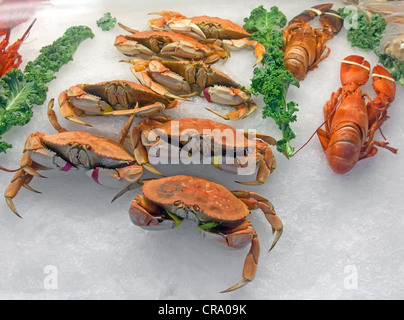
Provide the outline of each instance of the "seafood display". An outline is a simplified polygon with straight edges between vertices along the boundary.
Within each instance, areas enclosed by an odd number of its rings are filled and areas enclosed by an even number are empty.
[[[180,175],[142,182],[142,195],[137,195],[130,204],[130,218],[134,224],[149,230],[158,230],[171,229],[181,224],[183,219],[189,219],[195,221],[198,225],[198,231],[202,233],[204,237],[211,238],[229,247],[239,249],[251,243],[250,249],[246,257],[242,274],[243,279],[223,292],[229,292],[241,288],[253,280],[257,269],[260,247],[257,234],[250,221],[246,219],[252,209],[260,209],[264,214],[266,219],[271,226],[276,235],[270,250],[275,246],[281,236],[283,229],[283,225],[276,213],[272,204],[265,198],[256,193],[242,190],[230,191],[221,185],[202,178]]]
[[[74,82],[56,90],[62,123],[58,121],[52,98],[47,105],[47,119],[57,133],[48,135],[46,128],[30,130],[23,147],[18,169],[10,170],[1,162],[0,171],[15,173],[4,192],[5,203],[16,216],[21,217],[14,203],[22,188],[37,193],[31,183],[35,177],[44,178],[43,171],[54,169],[64,172],[74,169],[88,176],[98,185],[118,189],[113,202],[125,194],[131,222],[144,230],[157,231],[177,228],[186,220],[194,221],[199,234],[232,249],[244,249],[249,246],[244,262],[241,280],[222,292],[230,292],[240,289],[255,279],[260,255],[259,232],[271,225],[273,241],[269,251],[276,246],[285,228],[275,210],[310,211],[298,203],[308,195],[296,197],[284,181],[292,181],[287,170],[285,176],[278,176],[285,167],[293,165],[294,149],[289,142],[296,137],[291,125],[297,121],[298,104],[304,104],[310,118],[323,107],[323,124],[313,120],[321,146],[316,152],[319,158],[324,153],[331,170],[325,165],[325,177],[330,180],[350,172],[360,160],[373,158],[381,147],[395,154],[399,150],[391,146],[380,129],[389,117],[387,113],[396,98],[396,72],[390,72],[391,68],[377,65],[373,68],[363,56],[348,54],[339,67],[341,84],[325,104],[318,99],[334,89],[323,91],[313,86],[309,90],[322,92],[318,95],[299,100],[300,82],[326,58],[330,56],[331,49],[325,44],[341,31],[346,16],[332,9],[334,3],[316,5],[303,11],[288,22],[286,16],[274,6],[269,12],[262,6],[253,10],[245,22],[244,28],[230,20],[204,15],[188,17],[176,11],[161,11],[149,14],[159,16],[148,21],[149,30],[136,30],[118,23],[127,35],[110,32],[110,48],[120,66],[128,67],[122,74],[111,76],[113,80],[80,78],[80,74]],[[23,125],[23,115],[29,100],[35,96],[29,90],[40,90],[45,99],[30,101],[30,106],[45,101],[47,88],[43,87],[63,65],[49,58],[50,69],[41,68],[41,59],[61,54],[46,46],[41,58],[27,65],[27,79],[22,79],[17,69],[2,80],[7,86],[0,82],[0,116],[8,117],[5,111],[14,111],[14,124]],[[224,72],[218,61],[225,62],[230,58],[231,50],[251,48],[255,54],[250,87],[245,87]],[[34,20],[19,40],[9,47],[10,32],[0,28],[0,75],[18,67],[22,61],[18,51],[34,24]],[[203,159],[204,169],[189,173],[174,173],[169,166],[200,165],[195,159]],[[391,41],[382,50],[391,50],[397,58],[402,56],[401,43]],[[86,120],[102,119],[101,134],[94,134]],[[264,214],[262,227],[248,215],[257,208]],[[274,124],[261,124],[254,118],[261,107],[263,118],[272,117]],[[254,190],[230,190],[224,180],[246,186]],[[231,108],[222,113],[206,107],[211,103]],[[71,51],[64,41],[55,45],[61,50]],[[371,78],[376,98],[365,86]],[[306,163],[294,170],[295,177],[306,169]],[[81,125],[82,131],[68,130],[68,125]],[[273,148],[285,156],[277,163]],[[281,130],[281,139],[277,140],[273,128]],[[375,37],[371,39],[373,50],[380,41]],[[155,241],[149,232],[143,243]],[[163,241],[156,241],[154,246],[169,246]],[[288,91],[292,84],[296,90],[289,97]],[[115,21],[103,31],[113,30]],[[242,121],[255,127],[247,130]],[[207,180],[208,172],[218,176]],[[157,254],[156,264],[164,263]],[[275,206],[269,200],[267,185]],[[378,131],[383,137],[383,141],[376,138]],[[321,27],[313,27],[316,18]],[[185,104],[192,116],[186,116]],[[123,126],[118,122],[120,117],[126,122]],[[46,1],[30,0],[31,4]],[[284,200],[285,207],[277,205]],[[136,234],[144,231],[134,228]],[[118,133],[119,139],[110,138]],[[146,177],[146,170],[153,175]],[[307,225],[296,231],[306,230]],[[0,121],[0,129],[6,125]]]
[[[388,118],[387,113],[388,108],[395,97],[396,89],[395,81],[387,70],[378,65],[372,70],[373,87],[378,95],[375,99],[371,99],[366,93],[361,92],[360,87],[368,81],[370,70],[370,64],[362,57],[354,55],[346,57],[341,65],[341,80],[343,87],[333,94],[324,107],[325,130],[319,129],[317,133],[332,170],[340,174],[350,171],[356,164],[360,160],[374,156],[378,151],[377,147],[384,148],[396,154],[397,149],[388,146],[388,142],[374,140],[374,134]],[[366,96],[370,101],[366,105],[365,98]]]
[[[119,116],[123,115],[150,116],[154,115],[167,108],[168,109],[176,107],[177,101],[168,94],[162,95],[158,94],[144,86],[130,81],[120,80],[110,81],[94,84],[82,84],[71,87],[59,95],[60,112],[64,118],[80,124],[88,125],[81,120],[75,117],[75,115],[79,116],[92,115],[104,115]]]
[[[342,26],[342,20],[338,13],[331,9],[332,4],[318,5],[306,10],[291,20],[288,26],[284,31],[284,49],[285,55],[284,59],[286,68],[291,72],[296,79],[303,80],[308,72],[316,68],[321,61],[328,57],[330,53],[330,48],[325,54],[324,52],[327,48],[325,43],[336,35],[340,30]],[[310,27],[310,21],[318,16],[320,17],[320,22],[323,28],[319,29]]]
[[[258,108],[251,98],[251,95],[244,90],[240,89],[240,85],[225,74],[214,68],[201,62],[179,61],[162,61],[154,60],[148,61],[135,59],[127,61],[133,64],[131,69],[140,82],[154,91],[162,95],[167,95],[167,89],[174,94],[184,96],[201,95],[202,93],[209,102],[226,105],[238,108],[236,111],[223,115],[210,109],[208,110],[226,120],[237,120],[246,118]],[[136,75],[140,71],[140,77]],[[164,86],[163,89],[160,85]]]

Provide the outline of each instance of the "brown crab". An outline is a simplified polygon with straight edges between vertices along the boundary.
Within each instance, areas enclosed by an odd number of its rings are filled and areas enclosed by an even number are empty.
[[[167,148],[171,148],[176,147],[180,150],[179,154],[180,158],[189,155],[201,154],[211,160],[211,163],[218,169],[235,174],[251,174],[258,168],[256,180],[247,182],[238,182],[247,185],[262,185],[267,181],[270,175],[276,169],[276,162],[270,146],[275,144],[276,140],[269,136],[257,133],[252,138],[249,132],[243,133],[225,124],[206,119],[190,118],[172,119],[160,117],[158,118],[150,118],[142,121],[139,126],[134,128],[131,136],[135,149],[139,144],[149,149],[148,156],[155,154],[159,157],[157,154],[166,154]],[[173,157],[173,152],[169,151],[170,157]],[[147,157],[146,162],[150,162]]]
[[[119,24],[124,29],[133,34],[127,35],[121,35],[117,36],[114,44],[116,48],[124,54],[130,56],[137,56],[148,59],[157,55],[165,57],[187,59],[197,61],[203,61],[209,64],[217,62],[220,59],[227,59],[229,54],[219,46],[215,44],[203,44],[197,41],[193,38],[179,33],[164,31],[138,31]]]
[[[241,89],[239,84],[233,80],[227,75],[211,66],[201,62],[179,61],[160,61],[155,59],[150,61],[137,59],[123,61],[132,63],[131,70],[140,82],[157,93],[164,95],[169,92],[173,94],[187,97],[193,95],[199,95],[203,93],[206,99],[210,102],[227,105],[238,108],[236,111],[223,115],[210,109],[207,110],[227,120],[237,120],[245,118],[257,110],[257,106],[251,98],[251,95]],[[140,76],[136,75],[139,71]]]
[[[257,234],[250,221],[246,219],[252,209],[261,209],[276,235],[270,250],[275,246],[283,231],[283,226],[272,205],[268,200],[256,193],[247,191],[230,191],[223,186],[208,180],[195,177],[180,175],[141,182],[143,195],[137,195],[131,203],[129,213],[133,223],[143,228],[151,230],[171,229],[181,224],[183,219],[190,219],[196,221],[198,225],[198,231],[202,232],[204,236],[212,238],[232,248],[242,248],[251,242],[251,247],[246,257],[242,274],[243,279],[223,292],[229,292],[240,288],[252,281],[256,273],[260,249]]]
[[[180,13],[172,11],[162,11],[160,12],[150,13],[160,15],[163,17],[149,20],[149,26],[155,30],[164,30],[163,27],[166,27],[172,31],[180,33],[192,37],[201,42],[212,42],[223,47],[227,51],[229,49],[237,50],[249,47],[255,49],[254,53],[257,57],[256,65],[262,60],[265,48],[259,41],[249,40],[251,34],[235,23],[229,20],[216,17],[205,16],[197,16],[188,18]]]
[[[162,110],[176,107],[177,102],[171,94],[167,92],[164,96],[159,94],[145,86],[134,82],[122,80],[117,80],[113,81],[108,81],[95,84],[81,84],[73,86],[60,94],[59,99],[60,110],[63,117],[76,123],[88,125],[74,116],[97,115],[108,115],[117,116],[124,115],[151,116],[161,112]]]
[[[20,217],[13,203],[13,199],[22,187],[35,192],[29,185],[34,176],[44,178],[37,171],[52,169],[56,167],[60,170],[66,172],[74,168],[83,169],[96,183],[112,187],[125,188],[136,183],[142,175],[143,167],[155,173],[159,174],[147,161],[147,156],[141,145],[136,148],[133,155],[122,145],[134,120],[134,115],[129,119],[122,131],[121,136],[118,142],[108,138],[84,132],[76,131],[69,132],[58,123],[53,107],[53,98],[48,105],[48,118],[58,133],[53,135],[37,132],[30,135],[26,141],[20,163],[20,168],[16,170],[10,170],[0,167],[2,171],[17,172],[7,188],[4,195],[8,205],[15,214]]]

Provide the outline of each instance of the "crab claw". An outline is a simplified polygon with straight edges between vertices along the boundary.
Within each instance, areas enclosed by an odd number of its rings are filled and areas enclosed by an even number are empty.
[[[145,46],[140,44],[139,42],[130,39],[130,36],[126,36],[120,35],[116,37],[114,44],[114,45],[119,51],[126,55],[131,56],[137,56],[150,57],[155,55],[155,53],[151,50]]]
[[[252,102],[250,95],[243,91],[237,88],[227,87],[223,86],[216,85],[212,87],[208,87],[203,90],[203,93],[208,102],[211,102],[225,105],[234,106],[241,106],[237,111],[224,115],[216,112],[210,109],[207,110],[221,117],[226,120],[237,120],[245,118],[254,112],[258,108],[256,104]]]
[[[160,53],[164,55],[170,55],[182,57],[186,59],[191,59],[200,60],[204,58],[205,56],[204,52],[201,51],[197,49],[193,43],[186,41],[181,41],[177,42],[174,42],[167,45],[161,49]]]
[[[187,19],[180,19],[182,20],[171,21],[173,22],[168,22],[168,26],[173,32],[177,32],[191,37],[199,41],[207,39],[206,38],[206,36],[200,28],[194,23],[191,20]]]

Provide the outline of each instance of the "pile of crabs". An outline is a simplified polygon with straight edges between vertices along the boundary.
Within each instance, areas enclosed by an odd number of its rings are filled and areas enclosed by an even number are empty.
[[[162,176],[150,163],[149,156],[152,149],[161,151],[168,146],[174,146],[189,154],[197,152],[211,157],[211,162],[219,169],[235,173],[250,166],[257,172],[255,180],[242,183],[246,185],[263,185],[277,166],[271,148],[276,142],[271,136],[257,133],[252,136],[223,123],[205,119],[192,118],[172,119],[158,115],[161,111],[176,107],[179,100],[202,95],[210,102],[227,105],[237,109],[233,112],[222,114],[209,109],[212,114],[227,120],[243,119],[257,110],[257,106],[246,91],[241,90],[238,83],[211,65],[219,60],[227,60],[230,49],[253,48],[259,64],[265,49],[261,44],[249,39],[250,34],[231,21],[204,16],[189,18],[175,12],[163,11],[160,18],[149,20],[151,31],[137,31],[120,25],[132,34],[117,36],[114,46],[124,54],[135,58],[125,59],[139,83],[125,80],[118,80],[92,84],[74,85],[59,95],[60,112],[63,117],[84,126],[83,116],[129,116],[118,141],[83,131],[69,131],[60,125],[53,109],[54,100],[49,101],[48,118],[58,133],[51,135],[39,132],[31,134],[26,141],[18,170],[5,192],[6,202],[13,212],[19,215],[12,201],[22,187],[35,191],[29,184],[34,177],[42,177],[39,171],[56,167],[66,172],[73,168],[81,168],[98,184],[121,188],[114,200],[126,192],[140,188],[143,194],[137,194],[130,203],[129,213],[133,223],[148,230],[174,229],[185,219],[194,220],[202,234],[232,248],[241,248],[252,244],[245,260],[241,281],[224,291],[233,291],[252,281],[256,273],[260,249],[257,234],[247,217],[252,209],[260,209],[276,234],[271,249],[276,245],[283,231],[283,226],[270,201],[257,193],[245,190],[230,191],[223,186],[203,178],[183,175],[144,180],[140,179],[145,169]],[[388,72],[379,66],[372,74],[378,97],[367,104],[359,87],[368,80],[370,68],[366,60],[351,56],[343,60],[341,72],[343,85],[324,107],[326,129],[317,132],[333,170],[346,173],[358,160],[375,155],[377,145],[395,151],[384,142],[373,141],[373,134],[387,118],[386,110],[394,98],[395,88]],[[285,63],[300,80],[330,53],[323,54],[326,48],[324,43],[340,30],[342,23],[331,9],[332,5],[320,5],[305,11],[293,19],[285,31]],[[309,27],[309,21],[319,15],[324,28],[316,29]],[[133,126],[135,117],[145,117],[137,126]],[[352,105],[356,119],[347,111]],[[345,159],[338,152],[343,147]],[[330,16],[335,25],[329,24]]]

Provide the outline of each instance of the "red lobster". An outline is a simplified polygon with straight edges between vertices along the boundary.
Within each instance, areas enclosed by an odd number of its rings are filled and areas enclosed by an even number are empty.
[[[330,100],[324,105],[325,130],[319,129],[317,133],[330,166],[335,173],[344,174],[351,170],[356,164],[360,160],[374,156],[378,150],[376,146],[384,148],[396,154],[398,150],[388,146],[388,142],[374,140],[374,134],[388,118],[387,113],[388,108],[395,97],[396,88],[395,81],[387,70],[379,65],[375,66],[372,73],[373,87],[378,96],[373,100],[360,90],[360,86],[365,84],[369,80],[370,65],[362,56],[352,55],[344,59],[341,65],[341,81],[343,86],[337,92],[332,94]],[[365,96],[370,100],[366,105]]]
[[[22,63],[22,58],[18,51],[22,43],[28,35],[30,30],[37,19],[35,19],[28,28],[22,37],[13,44],[9,46],[7,45],[9,44],[10,30],[7,31],[4,39],[0,43],[0,77],[6,74],[10,69],[16,68]]]
[[[342,19],[338,13],[330,8],[334,5],[332,4],[321,4],[308,9],[304,11],[290,21],[288,27],[283,31],[284,37],[284,43],[283,50],[285,54],[284,59],[286,69],[290,71],[294,77],[300,81],[304,79],[308,71],[315,69],[319,63],[329,55],[330,49],[324,54],[326,47],[325,43],[339,32],[342,26]],[[310,21],[320,16],[320,22],[323,28],[311,28]]]

